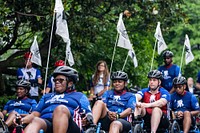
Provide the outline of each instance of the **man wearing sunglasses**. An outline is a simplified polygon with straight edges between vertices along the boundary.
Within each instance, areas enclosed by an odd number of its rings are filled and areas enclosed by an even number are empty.
[[[40,129],[41,129],[45,130],[43,131],[49,133],[55,132],[53,133],[80,133],[81,131],[81,123],[86,121],[81,121],[81,113],[85,113],[86,115],[91,112],[90,106],[87,97],[83,94],[79,92],[76,92],[74,83],[75,84],[77,82],[78,78],[78,74],[76,70],[67,66],[60,66],[55,69],[53,73],[55,85],[55,92],[53,93],[49,93],[45,95],[41,98],[39,103],[34,111],[28,116],[21,119],[21,122],[26,123],[30,123],[25,129],[25,133],[38,133]],[[84,120],[86,119],[84,116]]]
[[[178,65],[171,63],[173,62],[172,57],[173,59],[173,53],[171,51],[167,50],[168,51],[164,51],[163,54],[164,63],[165,63],[164,65],[159,67],[158,69],[161,73],[162,71],[163,77],[162,81],[161,86],[171,93],[174,92],[174,89],[172,89],[172,82],[175,77],[180,76],[178,75],[182,72],[180,72],[180,67]]]
[[[176,121],[180,124],[178,125],[183,125],[181,126],[183,129],[184,133],[188,133],[190,129],[191,125],[195,126],[195,120],[193,116],[197,116],[198,115],[200,111],[199,112],[199,108],[200,110],[198,101],[196,98],[193,94],[185,90],[186,89],[186,85],[187,81],[186,81],[185,77],[179,76],[181,77],[178,77],[174,78],[173,82],[173,86],[175,90],[175,91],[171,96],[171,103],[170,105],[173,113],[173,117],[179,119]]]
[[[108,133],[128,132],[131,128],[131,124],[126,120],[128,120],[128,116],[131,114],[131,110],[134,110],[136,101],[135,95],[129,92],[128,93],[126,88],[128,77],[127,73],[120,71],[116,71],[118,72],[113,72],[111,78],[113,85],[114,88],[105,92],[102,97],[103,101],[99,100],[95,103],[92,109],[92,111],[94,118],[94,124],[96,124],[100,122],[103,130],[108,131],[110,132]]]

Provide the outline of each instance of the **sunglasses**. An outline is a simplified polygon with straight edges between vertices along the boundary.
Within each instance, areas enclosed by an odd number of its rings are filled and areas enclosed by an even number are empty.
[[[59,83],[63,83],[63,81],[68,81],[65,79],[60,78],[56,78],[52,80],[56,83],[58,80]]]

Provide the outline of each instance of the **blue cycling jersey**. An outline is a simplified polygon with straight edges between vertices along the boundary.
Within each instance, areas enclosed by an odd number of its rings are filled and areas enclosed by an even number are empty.
[[[8,113],[12,113],[10,112],[15,111],[19,113],[20,114],[27,114],[31,113],[32,110],[36,107],[37,103],[34,99],[26,98],[25,99],[17,100],[18,99],[10,100],[8,101],[4,107],[4,111],[5,109]]]
[[[102,97],[104,103],[106,103],[107,107],[110,111],[120,113],[127,109],[128,108],[130,108],[134,110],[135,108],[136,103],[136,99],[135,95],[129,92],[126,92],[121,95],[117,95],[115,94],[113,89],[111,90],[109,90],[104,93]]]
[[[185,94],[183,96],[178,94],[175,91],[171,96],[171,102],[170,106],[173,111],[183,111],[181,112],[188,111],[192,111],[199,110],[200,108],[199,109],[199,104],[196,97],[191,93],[186,91],[185,90]]]
[[[76,118],[80,118],[80,113],[82,112],[86,113],[91,112],[91,110],[89,102],[87,98],[83,93],[79,92],[74,92],[68,93],[66,92],[61,94],[53,93],[49,93],[43,96],[42,97],[39,102],[37,106],[37,107],[33,110],[38,112],[42,115],[39,117],[47,119],[52,119],[52,116],[53,112],[58,105],[65,105],[69,110],[71,114],[71,115],[74,119]]]
[[[158,69],[161,73],[162,71],[163,77],[163,79],[161,85],[162,87],[169,91],[172,89],[172,83],[174,78],[179,76],[180,71],[180,67],[174,64],[173,63],[170,67],[162,66],[161,65]]]

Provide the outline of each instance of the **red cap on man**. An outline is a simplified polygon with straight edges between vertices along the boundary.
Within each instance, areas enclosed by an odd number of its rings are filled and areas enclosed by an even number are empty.
[[[24,59],[27,60],[27,59],[31,59],[32,55],[32,53],[30,52],[26,52],[24,55]]]
[[[65,62],[62,60],[57,60],[59,61],[56,61],[54,65],[56,66],[54,67],[63,66],[65,65]]]

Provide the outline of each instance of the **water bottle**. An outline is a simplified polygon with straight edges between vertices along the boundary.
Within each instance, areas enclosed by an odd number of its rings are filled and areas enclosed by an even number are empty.
[[[39,133],[44,133],[44,130],[42,129],[40,129]]]

